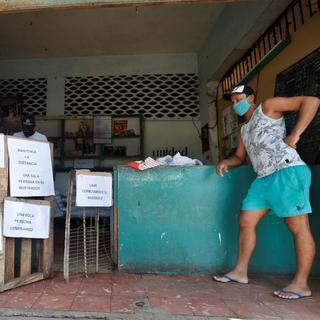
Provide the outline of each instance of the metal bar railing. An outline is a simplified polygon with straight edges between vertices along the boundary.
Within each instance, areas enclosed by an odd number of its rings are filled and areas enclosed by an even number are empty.
[[[311,17],[318,11],[320,11],[320,0],[294,0],[275,21],[257,40],[249,49],[226,73],[221,80],[222,88],[224,93],[228,91],[242,80],[250,71],[254,69],[257,64],[280,42],[285,39],[293,33]]]

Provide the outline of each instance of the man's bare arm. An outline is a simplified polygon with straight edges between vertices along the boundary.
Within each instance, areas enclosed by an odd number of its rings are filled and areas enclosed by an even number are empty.
[[[276,118],[279,118],[283,112],[290,111],[299,111],[298,119],[290,135],[286,137],[285,142],[290,146],[295,148],[296,144],[299,140],[301,135],[305,130],[315,116],[319,108],[320,103],[320,99],[316,97],[306,96],[300,96],[296,97],[284,98],[282,97],[270,98],[263,103],[263,109],[266,115]]]
[[[227,172],[229,167],[235,167],[239,166],[245,161],[246,157],[246,150],[242,140],[240,132],[239,131],[238,138],[238,143],[237,148],[234,154],[226,159],[223,160],[219,162],[216,169],[216,173],[220,176],[223,176],[223,170]]]

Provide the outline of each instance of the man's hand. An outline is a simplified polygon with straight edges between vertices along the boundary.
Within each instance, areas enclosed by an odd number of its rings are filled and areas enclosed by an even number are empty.
[[[223,160],[219,162],[216,168],[216,171],[217,175],[222,176],[223,176],[223,169],[226,172],[228,172],[228,169],[229,167],[224,160]]]
[[[234,154],[223,160],[219,162],[216,168],[216,172],[218,176],[223,176],[223,170],[228,173],[229,167],[235,167],[239,166],[245,161],[246,155],[246,150],[242,140],[240,132],[238,134],[238,143],[237,148]]]
[[[292,133],[291,134],[287,136],[284,140],[285,143],[289,146],[295,149],[297,148],[297,144],[300,138],[300,136],[296,134]]]

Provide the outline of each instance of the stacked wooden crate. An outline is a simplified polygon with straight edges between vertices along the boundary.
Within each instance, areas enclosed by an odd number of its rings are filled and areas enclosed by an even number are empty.
[[[51,202],[50,234],[48,239],[39,239],[15,238],[3,237],[2,229],[4,210],[4,201],[7,196],[8,198],[8,184],[9,180],[8,169],[8,158],[6,138],[5,136],[5,146],[4,150],[5,162],[5,168],[0,168],[0,228],[1,232],[0,237],[0,291],[3,291],[44,279],[49,277],[52,275],[53,257],[53,222],[52,201],[52,197],[45,197],[44,199]],[[22,200],[31,203],[41,204],[44,201],[35,199]],[[52,145],[50,145],[51,153],[52,155]],[[20,257],[16,257],[17,253],[19,253]],[[36,251],[34,255],[33,252],[32,248]],[[19,250],[16,249],[17,246]]]

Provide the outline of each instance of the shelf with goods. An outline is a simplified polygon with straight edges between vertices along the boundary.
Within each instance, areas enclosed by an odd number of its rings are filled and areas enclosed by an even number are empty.
[[[128,161],[139,160],[143,158],[143,118],[139,115],[121,115],[114,117],[94,117],[90,116],[76,117],[38,117],[36,123],[36,130],[46,135],[49,141],[53,142],[54,146],[55,164],[55,169],[62,172],[66,169],[73,169],[77,165],[86,165],[92,168],[111,168],[114,166],[127,163]]]

